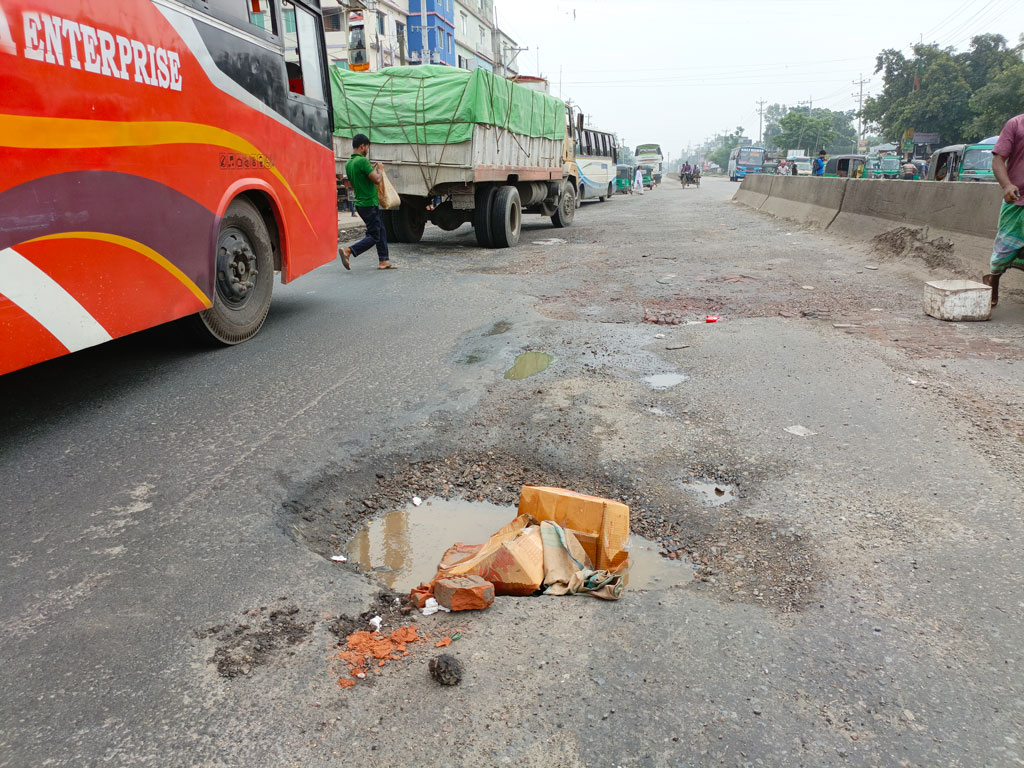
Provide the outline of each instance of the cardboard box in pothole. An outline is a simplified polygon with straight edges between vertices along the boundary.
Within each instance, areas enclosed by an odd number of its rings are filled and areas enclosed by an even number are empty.
[[[625,587],[629,564],[629,507],[619,502],[585,495],[564,489],[527,485],[521,491],[517,518],[495,533],[483,544],[456,543],[444,553],[434,578],[413,589],[411,595],[412,603],[426,615],[442,610],[485,609],[499,595],[526,596],[541,591],[547,595],[587,594],[607,600],[619,600]]]

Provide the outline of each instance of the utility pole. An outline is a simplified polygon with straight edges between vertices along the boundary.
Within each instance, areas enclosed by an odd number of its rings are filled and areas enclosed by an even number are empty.
[[[800,107],[807,106],[808,110],[808,115],[810,118],[813,107],[813,96],[811,96],[808,101],[799,101],[796,106]]]
[[[858,149],[859,147],[859,143],[863,138],[863,118],[861,113],[862,111],[864,95],[864,85],[871,81],[864,79],[861,72],[858,81],[853,81],[854,86],[859,86],[859,93],[850,94],[858,99]]]
[[[762,137],[763,139],[763,122],[764,106],[767,102],[763,98],[757,102],[758,106],[759,122],[759,133],[758,144],[761,145],[763,144]]]

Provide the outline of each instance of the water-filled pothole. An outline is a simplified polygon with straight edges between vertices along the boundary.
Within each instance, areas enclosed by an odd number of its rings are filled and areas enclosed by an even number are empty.
[[[657,374],[645,377],[644,380],[652,389],[667,389],[675,386],[685,381],[687,377],[683,374],[677,373],[664,373],[662,374]]]
[[[725,483],[697,478],[692,478],[682,484],[683,490],[698,497],[705,506],[720,506],[736,499],[736,487]]]
[[[547,369],[553,360],[553,356],[549,354],[540,352],[525,352],[517,356],[513,366],[505,372],[504,378],[512,380],[520,380],[539,373]]]
[[[345,551],[350,561],[359,571],[369,574],[397,592],[404,592],[433,577],[444,552],[455,542],[474,544],[482,543],[516,517],[516,508],[488,503],[430,498],[420,505],[394,510],[370,521],[356,533]],[[693,567],[684,561],[672,561],[661,557],[657,543],[634,534],[630,539],[630,571],[627,583],[630,589],[658,590],[689,583],[693,578]]]

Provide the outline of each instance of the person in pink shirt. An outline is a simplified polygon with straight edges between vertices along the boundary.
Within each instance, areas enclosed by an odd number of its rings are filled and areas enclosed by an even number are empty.
[[[990,273],[981,279],[992,288],[992,307],[998,304],[998,288],[1001,275],[1011,268],[1024,269],[1024,198],[1021,193],[1024,183],[1024,114],[1020,114],[1007,121],[993,150],[993,174],[1004,192],[990,266]]]

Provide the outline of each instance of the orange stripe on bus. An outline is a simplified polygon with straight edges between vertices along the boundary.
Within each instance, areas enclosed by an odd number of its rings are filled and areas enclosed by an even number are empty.
[[[205,307],[209,308],[213,305],[211,301],[196,284],[175,265],[159,253],[148,246],[135,240],[125,237],[108,233],[79,231],[58,233],[43,236],[27,241],[28,243],[66,239],[82,239],[106,242],[127,248],[135,251],[156,263],[172,275],[195,295]]]
[[[234,133],[211,125],[176,121],[144,121],[138,122],[106,121],[70,118],[55,118],[0,114],[0,146],[23,149],[77,149],[103,147],[130,147],[175,144],[201,144],[223,147],[247,154],[263,154],[256,146]],[[295,202],[315,236],[319,236],[287,179],[272,165],[268,170],[282,183]]]

